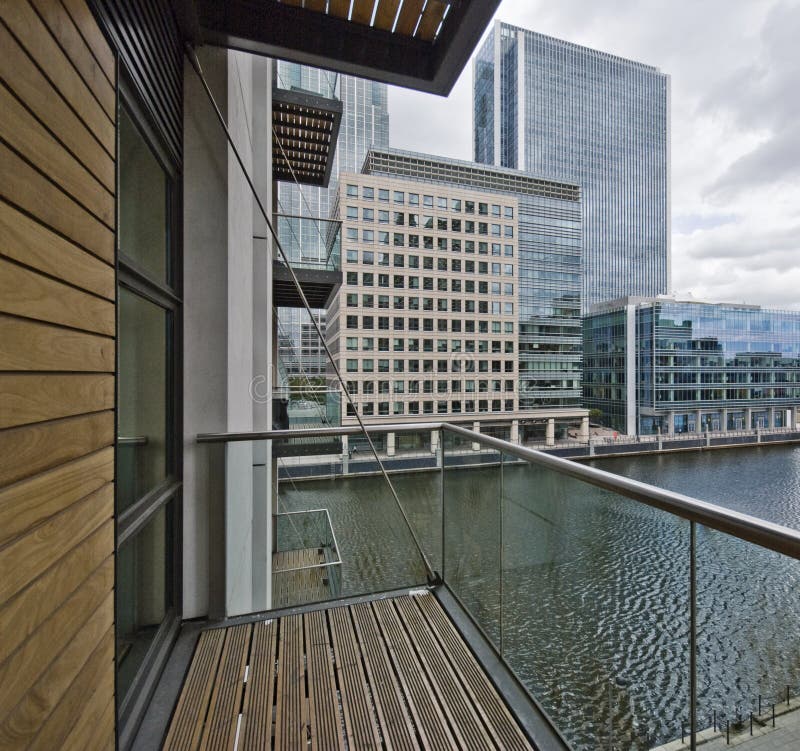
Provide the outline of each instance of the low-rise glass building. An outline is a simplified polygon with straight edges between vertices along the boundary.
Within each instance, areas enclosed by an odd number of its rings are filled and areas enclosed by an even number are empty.
[[[583,388],[585,407],[602,411],[602,423],[627,434],[642,434],[742,430],[795,426],[800,404],[800,312],[765,310],[758,306],[630,297],[595,306],[584,320],[584,361]]]

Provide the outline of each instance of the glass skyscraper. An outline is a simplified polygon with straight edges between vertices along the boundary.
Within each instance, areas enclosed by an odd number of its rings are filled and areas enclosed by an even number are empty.
[[[298,64],[277,61],[277,85],[282,88],[303,90],[341,99],[343,110],[329,187],[323,188],[304,185],[301,189],[293,183],[280,182],[277,193],[277,213],[294,217],[280,222],[278,232],[282,245],[286,248],[301,246],[304,260],[324,260],[328,247],[326,240],[327,224],[303,221],[301,217],[328,218],[338,193],[338,177],[342,172],[359,172],[370,147],[386,148],[389,142],[388,86],[384,84],[350,76],[345,76]],[[299,309],[281,309],[278,316],[280,329],[279,340],[282,358],[290,371],[300,368],[307,375],[319,376],[325,373],[325,353],[306,312]],[[324,334],[326,318],[321,310],[318,319]]]
[[[497,22],[475,59],[473,99],[474,153],[475,161],[518,169],[546,177],[575,182],[581,186],[583,209],[583,311],[587,311],[593,304],[627,295],[654,295],[668,293],[670,237],[669,77],[650,66]]]
[[[584,405],[601,410],[604,424],[629,434],[671,433],[793,427],[800,404],[800,312],[765,310],[757,306],[658,299],[627,298],[598,305],[584,320]]]

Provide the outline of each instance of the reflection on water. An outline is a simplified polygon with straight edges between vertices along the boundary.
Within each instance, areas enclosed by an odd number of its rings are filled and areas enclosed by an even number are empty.
[[[398,492],[436,567],[444,564],[444,576],[577,749],[594,749],[608,742],[609,679],[622,679],[628,687],[610,692],[617,748],[645,749],[680,735],[681,722],[688,718],[688,614],[689,524],[673,516],[541,469],[516,464],[503,467],[446,470],[444,524],[440,504],[441,474],[434,472],[394,476]],[[800,642],[798,635],[800,564],[708,529],[697,528],[700,727],[710,723],[711,713],[749,712],[758,695],[775,696],[800,681]],[[800,449],[774,447],[597,461],[599,467],[792,526],[800,526]],[[343,481],[282,484],[282,501],[289,509],[329,507],[344,561],[345,594],[423,583],[424,574],[410,538],[381,478],[360,478]],[[444,562],[439,543],[444,526]]]

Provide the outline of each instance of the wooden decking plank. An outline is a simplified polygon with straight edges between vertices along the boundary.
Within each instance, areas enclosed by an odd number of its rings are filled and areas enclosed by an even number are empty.
[[[268,621],[254,624],[247,679],[243,704],[239,747],[240,751],[263,751],[272,747],[272,736],[277,634],[278,626],[277,621]]]
[[[423,738],[424,746],[431,749],[447,749],[463,747],[458,738],[454,736],[443,716],[443,710],[438,701],[435,693],[404,630],[390,599],[371,602],[391,658],[419,733]]]
[[[392,601],[423,666],[455,733],[466,748],[494,748],[494,742],[481,722],[470,700],[462,688],[457,676],[431,631],[431,627],[415,604],[413,600],[433,597],[429,594],[423,594],[412,597],[401,597]]]
[[[370,699],[370,691],[362,663],[361,655],[352,624],[348,607],[339,607],[328,610],[328,615],[335,658],[335,667],[337,675],[348,743],[350,748],[359,749],[381,749],[380,734]]]
[[[308,730],[303,641],[303,624],[301,615],[292,615],[281,618],[279,631],[278,682],[276,701],[275,748],[288,751],[306,747]]]
[[[330,589],[326,581],[328,569],[319,566],[325,563],[324,550],[317,548],[284,551],[273,554],[273,608],[279,608],[322,601],[330,597]]]
[[[312,751],[322,751],[345,748],[333,664],[333,656],[327,628],[326,615],[324,611],[314,611],[305,614],[304,618],[308,690],[309,715]]]
[[[474,705],[500,748],[516,751],[524,751],[532,748],[515,719],[486,674],[468,648],[463,639],[445,613],[433,595],[415,598],[416,604],[424,615],[441,646],[442,652],[447,655],[458,674],[460,683],[470,696]]]
[[[225,642],[209,707],[209,711],[200,746],[201,751],[226,751],[233,748],[244,686],[244,675],[248,657],[252,624],[230,627],[225,630]]]
[[[225,633],[221,628],[202,632],[198,640],[188,674],[183,686],[177,706],[175,710],[164,746],[165,751],[182,751],[196,748],[201,736],[208,704],[214,685],[216,670],[224,641]]]
[[[368,603],[358,603],[349,608],[364,660],[364,666],[369,683],[372,688],[372,698],[379,721],[386,748],[401,751],[411,751],[419,747],[414,723],[404,702],[400,684],[395,674],[373,612]]]

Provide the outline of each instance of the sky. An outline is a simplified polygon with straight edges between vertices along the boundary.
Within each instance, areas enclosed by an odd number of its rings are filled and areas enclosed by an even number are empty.
[[[800,309],[800,0],[506,0],[502,0],[496,19],[655,66],[672,77],[672,291],[681,298],[759,304],[769,308]],[[395,88],[389,91],[391,146],[464,159],[472,159],[471,126],[472,67],[469,63],[447,99]]]

